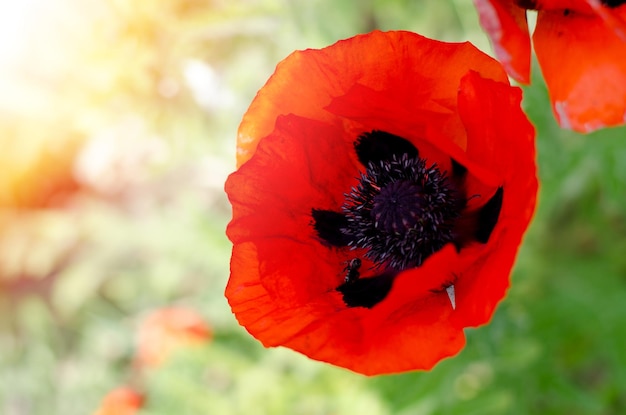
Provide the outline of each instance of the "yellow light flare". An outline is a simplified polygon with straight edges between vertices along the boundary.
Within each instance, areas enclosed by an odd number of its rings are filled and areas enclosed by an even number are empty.
[[[143,79],[127,69],[132,65],[141,65],[142,57],[132,42],[116,42],[134,17],[132,9],[126,20],[116,14],[123,13],[113,1],[101,0],[23,0],[19,2],[0,0],[0,68],[0,164],[4,173],[0,176],[0,208],[22,208],[45,207],[58,198],[79,188],[74,175],[74,164],[83,144],[99,131],[111,124],[111,112],[107,102],[124,93],[125,89],[142,88]],[[140,24],[137,29],[142,34],[147,29]]]
[[[20,2],[4,1],[0,2],[0,57],[0,137],[0,162],[3,172],[0,176],[0,208],[24,208],[48,206],[57,196],[71,192],[77,187],[72,175],[73,159],[78,150],[79,136],[65,128],[60,127],[64,121],[59,116],[57,109],[61,100],[58,81],[66,70],[70,49],[61,48],[65,38],[59,29],[67,15],[67,3],[57,0],[25,0]]]

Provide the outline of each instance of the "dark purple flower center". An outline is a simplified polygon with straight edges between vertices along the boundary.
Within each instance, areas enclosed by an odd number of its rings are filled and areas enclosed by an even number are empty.
[[[371,213],[375,228],[383,232],[392,233],[402,233],[412,228],[417,224],[420,217],[420,211],[424,204],[423,190],[422,187],[409,181],[397,181],[389,184],[380,190],[379,194],[374,196],[372,209]]]
[[[394,155],[389,159],[376,162],[369,162],[365,172],[361,174],[359,184],[347,195],[342,209],[347,219],[347,225],[340,230],[347,238],[351,247],[365,249],[365,255],[379,266],[399,271],[412,267],[420,266],[426,258],[443,247],[447,243],[453,240],[452,229],[465,204],[446,176],[440,172],[436,165],[428,167],[423,159],[403,154],[399,157]]]
[[[425,260],[451,242],[459,251],[469,243],[486,243],[497,223],[503,200],[503,189],[499,188],[479,209],[467,211],[466,205],[465,182],[468,172],[465,166],[451,158],[451,171],[443,171],[435,164],[427,166],[425,159],[420,158],[418,149],[406,139],[381,131],[373,131],[359,136],[355,143],[355,153],[365,169],[360,174],[358,183],[347,193],[340,212],[315,208],[311,210],[314,230],[323,243],[334,249],[344,249],[353,257],[341,266],[340,284],[337,288],[347,306],[371,308],[384,299],[390,290],[396,275],[406,269],[421,266]],[[375,267],[363,269],[361,260],[366,258],[374,263]]]

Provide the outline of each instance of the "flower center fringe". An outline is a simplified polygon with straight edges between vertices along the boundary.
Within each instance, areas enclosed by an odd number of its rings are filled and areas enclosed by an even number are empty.
[[[393,155],[391,159],[374,162],[369,162],[365,172],[361,174],[359,184],[347,195],[342,209],[347,220],[347,226],[341,229],[351,247],[365,249],[365,255],[375,263],[399,271],[412,267],[420,266],[426,258],[453,240],[452,230],[456,219],[460,216],[464,203],[444,173],[440,172],[435,164],[427,168],[425,160],[403,154],[399,156]]]
[[[442,172],[435,163],[427,167],[425,159],[419,157],[419,150],[408,140],[383,131],[376,130],[360,135],[354,145],[357,157],[365,169],[360,175],[358,184],[347,193],[340,212],[313,208],[311,212],[313,229],[324,244],[337,249],[349,249],[352,258],[340,265],[339,284],[337,288],[347,306],[372,308],[387,296],[398,273],[409,268],[418,267],[429,257],[451,242],[459,251],[472,242],[486,244],[497,223],[503,201],[503,187],[499,188],[481,207],[468,210],[464,184],[469,171],[455,160],[450,158],[451,170]],[[365,257],[373,263],[373,267],[362,268]]]

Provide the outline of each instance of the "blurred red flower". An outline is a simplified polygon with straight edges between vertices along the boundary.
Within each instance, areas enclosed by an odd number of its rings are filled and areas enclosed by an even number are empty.
[[[508,287],[510,271],[523,234],[534,211],[537,186],[534,156],[534,130],[520,109],[521,89],[510,86],[503,67],[468,43],[452,44],[431,40],[409,32],[376,32],[347,39],[324,49],[297,51],[285,59],[257,95],[244,117],[238,133],[238,169],[226,181],[226,190],[233,207],[233,218],[226,231],[233,245],[230,279],[225,293],[239,323],[266,346],[287,346],[313,358],[369,375],[430,368],[441,359],[459,352],[465,342],[463,328],[486,323]]]
[[[144,397],[133,389],[129,387],[119,387],[108,393],[104,398],[100,406],[92,415],[134,415],[141,409],[144,403]]]
[[[152,312],[143,319],[137,334],[137,343],[136,362],[139,367],[156,367],[160,365],[174,352],[181,348],[200,345],[210,340],[212,335],[210,328],[202,316],[192,309],[180,307],[173,307],[156,310]]]
[[[491,38],[496,55],[511,76],[521,83],[530,83],[530,37],[526,17],[526,10],[538,10],[536,26],[533,35],[534,49],[548,89],[556,119],[562,127],[582,132],[589,132],[601,128],[626,123],[626,30],[626,1],[620,0],[474,0],[483,27]]]

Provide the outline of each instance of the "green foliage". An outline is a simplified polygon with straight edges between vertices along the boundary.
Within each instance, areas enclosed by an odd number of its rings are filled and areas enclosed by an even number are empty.
[[[9,126],[12,139],[32,143],[35,153],[43,136],[56,143],[105,139],[112,164],[97,172],[95,182],[82,175],[81,190],[58,203],[24,209],[2,209],[0,215],[0,413],[13,414],[90,414],[108,391],[121,384],[138,383],[147,396],[145,414],[529,414],[625,414],[626,356],[625,302],[626,292],[626,128],[616,128],[582,136],[557,128],[539,75],[525,91],[525,107],[536,128],[541,191],[539,208],[518,259],[510,291],[489,325],[468,332],[467,346],[459,356],[440,363],[433,371],[368,378],[310,360],[287,349],[264,349],[236,323],[223,296],[231,247],[223,234],[231,212],[221,186],[234,165],[234,141],[241,116],[278,61],[295,49],[322,46],[373,28],[411,30],[447,41],[471,40],[483,50],[490,50],[470,1],[239,0],[136,2],[93,0],[93,10],[71,1],[71,29],[56,36],[58,54],[37,56],[31,70],[54,82],[36,84],[39,110],[32,110],[30,89],[1,114],[0,126]],[[177,353],[166,364],[143,373],[139,382],[132,364],[137,326],[144,311],[179,303],[199,310],[213,326],[214,340],[202,347]]]

